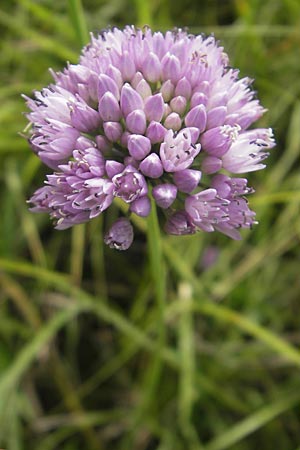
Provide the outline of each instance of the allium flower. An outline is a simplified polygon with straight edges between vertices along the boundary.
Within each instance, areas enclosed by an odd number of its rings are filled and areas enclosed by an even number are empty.
[[[45,186],[36,191],[30,200],[33,205],[32,211],[49,213],[54,220],[58,229],[64,229],[96,217],[109,207],[116,196],[128,205],[128,215],[135,214],[144,217],[151,213],[150,195],[167,216],[165,227],[167,233],[178,235],[192,234],[200,230],[210,232],[217,230],[235,239],[240,239],[239,228],[251,228],[255,221],[255,213],[249,209],[245,195],[254,191],[247,187],[247,179],[231,176],[264,168],[264,160],[275,143],[270,129],[248,129],[265,111],[254,97],[249,78],[239,78],[238,70],[229,67],[228,57],[213,37],[194,36],[180,30],[169,31],[165,34],[128,26],[124,30],[112,29],[91,38],[91,43],[83,49],[79,64],[69,65],[61,73],[52,73],[55,82],[40,92],[35,92],[35,100],[27,98],[27,104],[31,111],[28,115],[31,126],[29,141],[34,151],[44,163],[55,171],[46,177]],[[124,250],[130,246],[133,239],[132,227],[128,218],[119,218],[105,236],[105,242],[112,247]]]

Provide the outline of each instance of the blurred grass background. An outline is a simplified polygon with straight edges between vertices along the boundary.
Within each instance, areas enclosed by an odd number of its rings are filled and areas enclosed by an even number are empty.
[[[111,450],[253,450],[300,450],[300,260],[300,2],[296,0],[83,0],[83,10],[78,0],[61,1],[2,0],[0,10],[1,42],[0,131],[1,183],[0,262],[0,447],[9,450]],[[240,68],[241,75],[255,78],[254,86],[262,103],[268,109],[259,126],[273,126],[278,145],[269,159],[267,169],[249,176],[257,191],[250,200],[260,223],[252,232],[244,232],[242,242],[232,242],[226,237],[201,233],[181,238],[161,235],[154,214],[146,221],[136,221],[137,237],[131,250],[120,254],[102,245],[102,227],[118,214],[117,208],[88,224],[65,231],[54,231],[47,216],[29,214],[25,201],[42,182],[46,172],[19,134],[26,126],[25,107],[19,93],[31,94],[52,81],[47,69],[62,70],[67,60],[76,64],[81,47],[88,39],[88,31],[99,31],[109,25],[123,26],[128,23],[139,25],[147,24],[158,30],[188,26],[192,33],[214,33],[230,55],[232,65]]]

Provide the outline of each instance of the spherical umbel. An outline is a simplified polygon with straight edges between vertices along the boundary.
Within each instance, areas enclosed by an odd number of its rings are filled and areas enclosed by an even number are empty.
[[[69,65],[61,72],[52,74],[55,82],[35,95],[35,99],[26,98],[31,126],[28,138],[33,151],[54,173],[48,175],[44,186],[37,190],[30,200],[32,212],[49,212],[59,230],[90,220],[107,210],[116,198],[127,204],[127,213],[145,217],[151,212],[151,195],[159,208],[164,209],[167,217],[165,232],[176,235],[191,234],[201,230],[208,232],[219,231],[235,239],[240,239],[239,230],[256,224],[255,213],[249,209],[245,196],[253,192],[245,178],[234,178],[234,174],[245,173],[265,168],[264,161],[275,144],[271,129],[248,129],[265,111],[254,96],[249,78],[239,78],[238,71],[230,67],[228,56],[212,37],[194,36],[181,30],[168,31],[164,34],[127,26],[124,30],[114,29],[105,31],[99,36],[92,36],[90,44],[84,47],[78,65]],[[110,247],[125,250],[132,244],[133,233],[129,218],[119,218],[104,238]]]

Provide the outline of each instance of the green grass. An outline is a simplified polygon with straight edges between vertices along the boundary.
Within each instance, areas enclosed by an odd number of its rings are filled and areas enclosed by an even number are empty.
[[[4,0],[0,8],[1,41],[0,134],[1,181],[0,262],[0,448],[11,450],[154,450],[300,450],[300,276],[300,67],[299,62],[300,30],[300,3],[296,0],[177,1],[97,0],[52,2],[48,0]],[[118,215],[119,202],[103,217],[62,232],[53,230],[48,217],[28,213],[26,200],[43,180],[45,171],[20,134],[27,124],[21,92],[29,95],[52,81],[47,69],[61,70],[68,61],[76,63],[82,45],[88,42],[88,32],[101,30],[109,25],[125,26],[128,22],[164,30],[176,26],[188,26],[192,32],[216,33],[230,56],[232,65],[240,68],[241,74],[255,78],[254,86],[263,105],[268,109],[259,126],[273,126],[278,144],[269,159],[267,169],[250,177],[257,191],[250,200],[260,223],[253,231],[245,231],[241,242],[234,242],[222,236],[202,233],[182,238],[166,236],[161,230],[155,208],[147,220],[135,219],[136,239],[130,251],[117,253],[102,245],[102,228]],[[211,249],[218,255],[215,262],[209,269],[202,264]]]

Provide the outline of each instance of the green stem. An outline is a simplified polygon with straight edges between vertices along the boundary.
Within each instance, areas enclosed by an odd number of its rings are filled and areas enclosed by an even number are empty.
[[[160,231],[157,214],[156,206],[154,201],[152,199],[151,211],[148,217],[147,230],[147,234],[149,255],[149,259],[150,269],[152,280],[154,284],[155,295],[157,303],[159,314],[161,319],[163,320],[164,311],[165,303],[165,279],[164,275],[165,269],[163,261]],[[165,329],[162,327],[161,331]]]
[[[152,6],[152,2],[149,1],[151,0],[135,0],[136,7],[137,23],[140,27],[141,26],[147,25],[151,27],[152,25],[152,10],[151,12]]]
[[[165,268],[163,260],[160,231],[155,202],[152,200],[151,211],[148,217],[147,230],[148,247],[150,272],[154,290],[157,310],[158,324],[157,323],[159,349],[164,349],[166,341],[165,316]],[[149,407],[155,397],[155,392],[158,386],[162,368],[162,360],[160,354],[154,355],[152,366],[148,372],[146,381],[147,391],[145,391],[144,403]]]
[[[80,286],[82,278],[83,266],[84,255],[85,245],[85,224],[80,224],[72,229],[72,239],[71,256],[70,260],[71,264],[70,270],[72,279],[75,285]]]
[[[179,395],[178,404],[178,415],[182,432],[185,438],[189,448],[197,450],[203,448],[192,421],[192,415],[194,403],[197,397],[196,380],[195,347],[194,322],[193,311],[188,305],[192,302],[192,289],[189,283],[183,281],[179,283],[179,302],[185,305],[179,318],[178,341],[180,360]]]
[[[89,35],[85,19],[82,5],[81,0],[68,0],[69,9],[70,17],[72,21],[78,42],[81,47],[87,44],[89,40]]]

